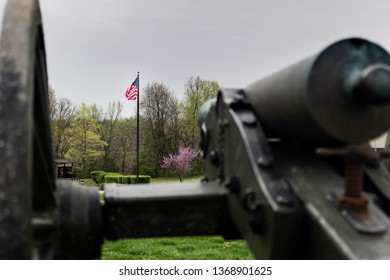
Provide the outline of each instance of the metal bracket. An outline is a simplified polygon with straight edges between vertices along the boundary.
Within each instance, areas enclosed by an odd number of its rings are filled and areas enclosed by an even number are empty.
[[[369,234],[382,234],[387,230],[386,224],[382,221],[381,217],[382,215],[376,207],[370,208],[369,214],[363,215],[357,211],[352,210],[347,208],[341,207],[337,199],[338,195],[335,193],[330,193],[327,198],[332,204],[336,206],[340,213],[355,230],[362,233]]]

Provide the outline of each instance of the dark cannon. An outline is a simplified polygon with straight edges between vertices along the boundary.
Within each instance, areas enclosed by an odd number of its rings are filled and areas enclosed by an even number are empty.
[[[141,237],[199,235],[221,235],[227,238],[245,238],[255,257],[261,259],[390,259],[390,175],[379,160],[390,155],[387,151],[376,151],[367,143],[390,128],[390,55],[377,44],[359,38],[347,39],[334,43],[315,55],[243,89],[222,89],[216,98],[204,104],[199,115],[199,123],[202,135],[201,147],[204,160],[205,178],[202,183],[187,185],[151,185],[119,186],[107,183],[104,188],[104,201],[100,202],[98,188],[81,186],[68,180],[57,180],[51,144],[47,94],[48,89],[44,37],[38,0],[8,0],[5,9],[0,40],[0,161],[4,163],[0,171],[0,259],[98,259],[104,239],[112,240]]]

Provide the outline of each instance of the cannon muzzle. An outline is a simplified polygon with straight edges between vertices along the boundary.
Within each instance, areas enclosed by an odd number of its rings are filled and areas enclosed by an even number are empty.
[[[329,46],[317,54],[291,66],[279,72],[254,83],[245,88],[245,93],[268,134],[274,137],[291,139],[301,141],[341,142],[365,142],[380,135],[390,127],[390,57],[387,51],[376,44],[366,40],[357,38],[352,38],[339,41]]]

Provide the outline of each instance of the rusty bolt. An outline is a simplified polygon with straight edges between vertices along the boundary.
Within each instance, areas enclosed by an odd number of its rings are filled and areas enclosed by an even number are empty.
[[[386,151],[375,151],[367,144],[362,144],[360,145],[348,145],[341,149],[321,148],[316,150],[317,154],[324,157],[330,157],[341,156],[345,158],[345,181],[344,192],[340,195],[336,199],[340,207],[352,210],[361,215],[365,216],[369,214],[367,208],[368,202],[367,198],[363,196],[363,186],[364,164],[378,164],[382,158],[390,156],[390,153]]]

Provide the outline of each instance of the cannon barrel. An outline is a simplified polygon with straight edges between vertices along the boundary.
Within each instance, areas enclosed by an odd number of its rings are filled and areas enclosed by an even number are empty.
[[[198,120],[202,136],[201,144],[206,180],[219,182],[220,186],[227,190],[228,207],[234,223],[248,244],[257,259],[389,259],[390,246],[385,242],[390,236],[390,194],[389,190],[390,176],[379,160],[390,155],[387,151],[373,150],[367,142],[390,128],[390,56],[382,47],[363,39],[353,38],[334,43],[317,54],[279,72],[254,83],[243,89],[221,89],[216,99],[210,100],[201,107]],[[271,141],[277,137],[282,141]]]
[[[347,142],[365,142],[380,135],[390,127],[390,56],[383,48],[372,42],[358,38],[352,38],[339,41],[329,46],[317,54],[250,85],[244,90],[246,95],[268,134],[273,137],[293,139],[298,141]]]

